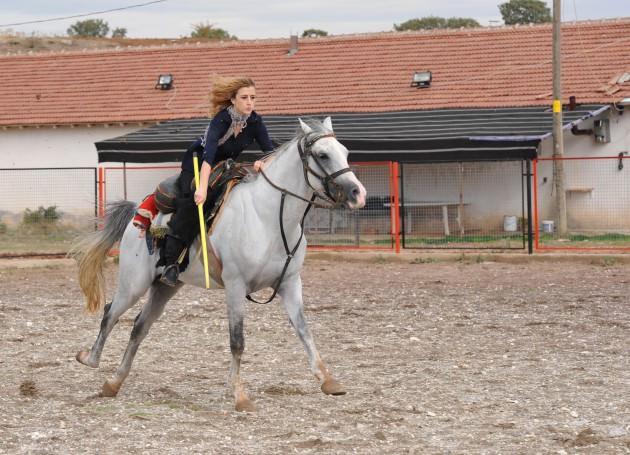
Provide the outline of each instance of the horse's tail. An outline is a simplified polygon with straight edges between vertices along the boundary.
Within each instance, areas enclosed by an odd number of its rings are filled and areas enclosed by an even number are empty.
[[[86,309],[93,314],[102,306],[105,299],[105,282],[103,272],[103,264],[107,254],[114,244],[121,239],[129,222],[135,214],[136,204],[129,201],[121,200],[108,205],[105,214],[105,221],[103,229],[92,232],[81,238],[72,248],[68,255],[77,260],[79,267],[79,284],[86,298]]]

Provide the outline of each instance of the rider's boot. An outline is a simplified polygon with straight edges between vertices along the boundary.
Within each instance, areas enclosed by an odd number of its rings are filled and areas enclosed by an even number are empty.
[[[165,239],[164,251],[165,267],[159,280],[164,284],[173,287],[177,284],[180,270],[178,260],[185,246],[183,242],[177,237],[168,233]]]

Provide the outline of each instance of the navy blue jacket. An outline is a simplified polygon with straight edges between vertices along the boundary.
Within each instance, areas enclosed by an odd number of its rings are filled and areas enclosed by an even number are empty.
[[[263,152],[273,151],[274,147],[270,139],[265,125],[261,117],[253,110],[249,117],[246,126],[236,138],[232,135],[219,147],[218,142],[226,133],[232,121],[226,108],[215,115],[205,133],[192,143],[185,154],[182,163],[182,169],[194,173],[192,155],[196,151],[201,158],[212,166],[218,162],[229,158],[236,159],[244,149],[256,141]]]

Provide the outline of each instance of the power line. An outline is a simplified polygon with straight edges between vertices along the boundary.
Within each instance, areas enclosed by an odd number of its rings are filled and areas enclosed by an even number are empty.
[[[163,2],[168,0],[155,0],[149,2],[117,8],[106,10],[87,13],[69,16],[54,18],[31,21],[16,23],[4,24],[0,24],[0,27],[5,27],[16,26],[39,23],[50,22],[82,17],[124,10],[140,7]]]

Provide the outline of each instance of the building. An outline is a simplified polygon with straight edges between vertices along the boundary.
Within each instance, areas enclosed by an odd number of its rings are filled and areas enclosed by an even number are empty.
[[[351,160],[388,159],[410,163],[433,161],[476,162],[465,169],[474,180],[463,182],[467,189],[467,203],[477,207],[466,216],[474,223],[499,224],[504,215],[512,213],[522,200],[521,179],[501,178],[509,173],[521,175],[519,160],[551,154],[551,24],[437,31],[369,34],[304,39],[300,41],[266,40],[69,53],[0,56],[0,70],[6,79],[0,88],[0,155],[6,168],[98,166],[99,158],[94,143],[104,143],[100,163],[110,160],[133,162],[154,161],[160,149],[171,161],[187,140],[180,134],[176,140],[158,143],[145,135],[169,131],[190,132],[191,140],[205,122],[212,75],[250,75],[256,82],[260,96],[256,110],[277,126],[277,139],[285,139],[296,116],[331,114],[351,147]],[[630,150],[630,116],[623,111],[630,102],[630,18],[563,23],[563,101],[566,119],[565,146],[567,156],[610,156]],[[421,183],[407,190],[409,199],[454,199],[458,185],[436,189],[435,182],[459,169],[454,163],[437,166],[413,169],[414,179]],[[577,185],[573,194],[574,214],[583,212],[579,205],[586,200],[591,208],[607,206],[592,201],[601,193]],[[145,157],[109,146],[122,136],[127,143],[143,136]],[[495,162],[491,171],[498,189],[480,192],[474,187],[486,182],[487,160]],[[540,169],[540,198],[549,198],[550,166]],[[157,88],[156,83],[160,74],[172,74],[174,83],[169,90]],[[411,84],[415,72],[431,71],[431,84]],[[630,198],[613,201],[614,210],[630,211]],[[585,224],[579,219],[573,220],[575,226]]]

